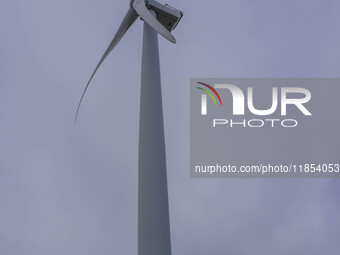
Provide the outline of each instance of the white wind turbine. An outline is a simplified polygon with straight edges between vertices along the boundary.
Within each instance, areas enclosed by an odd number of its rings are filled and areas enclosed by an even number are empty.
[[[170,32],[175,28],[182,17],[183,13],[167,5],[160,4],[154,0],[131,0],[129,9],[115,36],[91,76],[86,86],[79,103],[75,120],[77,119],[81,103],[88,87],[93,77],[101,65],[126,32],[139,16],[144,22],[141,86],[140,109],[139,140],[138,181],[138,255],[171,255],[171,247],[167,180],[165,146],[160,71],[158,41],[157,32],[171,42],[176,44],[176,40]]]

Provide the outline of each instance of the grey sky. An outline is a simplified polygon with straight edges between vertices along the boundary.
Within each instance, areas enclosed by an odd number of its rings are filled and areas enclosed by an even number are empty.
[[[142,32],[142,22],[136,22],[96,75],[83,102],[77,125],[73,121],[78,101],[91,73],[113,36],[128,8],[128,1],[62,0],[57,1],[29,0],[1,0],[0,6],[0,254],[12,255],[50,254],[81,255],[92,254],[137,254],[137,166],[139,93]],[[339,77],[340,52],[339,15],[340,2],[333,0],[227,1],[223,0],[201,1],[168,0],[168,3],[185,12],[185,17],[174,32],[178,42],[175,46],[160,38],[163,96],[167,154],[173,254],[339,254],[340,217],[339,180],[207,180],[189,179],[189,86],[191,77]]]

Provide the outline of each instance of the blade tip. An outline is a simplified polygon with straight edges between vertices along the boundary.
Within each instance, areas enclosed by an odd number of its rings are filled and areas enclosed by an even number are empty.
[[[176,42],[177,42],[175,37],[172,36],[170,40],[170,42],[173,42],[171,43],[176,44]]]

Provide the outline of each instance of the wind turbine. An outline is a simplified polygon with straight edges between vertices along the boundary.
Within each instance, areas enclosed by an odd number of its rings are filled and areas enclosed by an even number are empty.
[[[129,9],[125,17],[111,43],[96,67],[89,80],[81,97],[78,107],[75,120],[77,119],[81,103],[91,81],[98,69],[126,32],[139,16],[144,20],[144,25],[141,82],[140,111],[139,136],[138,181],[138,255],[171,255],[171,247],[167,179],[165,145],[162,102],[158,39],[158,33],[171,42],[176,44],[176,38],[170,33],[176,27],[183,15],[183,13],[166,4],[164,5],[159,3],[154,0],[131,0]]]

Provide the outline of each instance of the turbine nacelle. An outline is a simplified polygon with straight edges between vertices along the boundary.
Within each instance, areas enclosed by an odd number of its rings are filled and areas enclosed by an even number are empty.
[[[156,17],[159,22],[170,32],[175,29],[177,25],[183,16],[183,12],[182,12],[167,4],[162,4],[154,0],[144,0],[146,8],[153,11],[156,13]],[[136,0],[130,0],[130,8],[138,15],[133,6],[134,1]]]
[[[147,4],[148,9],[155,11],[157,20],[170,32],[175,29],[177,25],[180,21],[183,16],[183,12],[182,12],[167,4],[161,4],[158,2],[154,0],[149,0]]]

